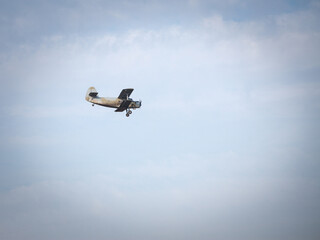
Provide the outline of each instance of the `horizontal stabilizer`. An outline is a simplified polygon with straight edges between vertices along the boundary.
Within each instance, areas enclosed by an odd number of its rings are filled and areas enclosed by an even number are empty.
[[[91,92],[90,91],[89,96],[94,97],[96,97],[98,94],[98,92]]]

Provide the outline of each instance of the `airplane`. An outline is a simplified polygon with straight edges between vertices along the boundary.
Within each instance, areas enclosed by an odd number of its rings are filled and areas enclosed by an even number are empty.
[[[134,89],[132,88],[123,89],[118,97],[116,98],[98,97],[98,93],[94,87],[90,87],[87,91],[85,99],[89,102],[91,102],[93,107],[96,104],[102,106],[113,108],[116,108],[115,112],[122,112],[126,109],[126,116],[129,117],[132,113],[131,109],[134,109],[142,107],[141,106],[142,101],[134,101],[133,99],[129,98]]]

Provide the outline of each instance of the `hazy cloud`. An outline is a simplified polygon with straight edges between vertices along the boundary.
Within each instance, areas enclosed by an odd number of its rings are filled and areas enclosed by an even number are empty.
[[[89,4],[83,1],[29,3],[12,1],[3,3],[1,10],[1,38],[0,69],[2,81],[0,116],[0,147],[2,156],[0,163],[0,236],[4,239],[210,239],[319,239],[319,206],[319,110],[320,86],[318,81],[320,53],[319,2],[257,1],[177,1],[172,2],[146,1],[95,1]],[[127,118],[106,108],[92,107],[83,99],[87,88],[93,85],[104,96],[117,96],[122,88],[135,87],[133,98],[142,98],[143,107]]]

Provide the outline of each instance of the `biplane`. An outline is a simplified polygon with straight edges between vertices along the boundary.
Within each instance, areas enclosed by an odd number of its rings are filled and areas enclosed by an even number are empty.
[[[91,106],[98,105],[111,108],[116,108],[115,112],[121,112],[126,111],[126,116],[129,117],[132,113],[132,109],[134,110],[141,107],[142,100],[136,101],[132,100],[130,96],[134,89],[132,88],[123,89],[120,94],[117,98],[101,97],[98,96],[98,93],[94,87],[90,87],[87,91],[85,99],[89,102],[93,104]]]

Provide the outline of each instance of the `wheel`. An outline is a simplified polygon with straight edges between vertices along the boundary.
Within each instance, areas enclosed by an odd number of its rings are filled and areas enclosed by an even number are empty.
[[[91,105],[94,106],[94,104]]]
[[[128,114],[132,114],[132,111],[130,110],[129,109]]]
[[[131,115],[128,113],[126,113],[126,117],[129,117]]]

